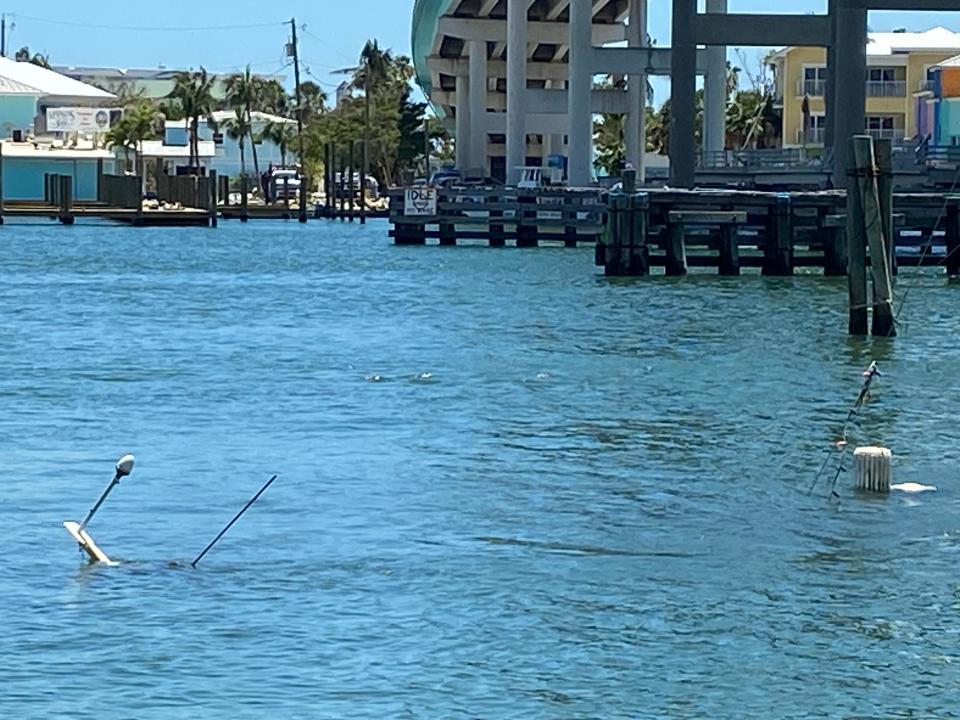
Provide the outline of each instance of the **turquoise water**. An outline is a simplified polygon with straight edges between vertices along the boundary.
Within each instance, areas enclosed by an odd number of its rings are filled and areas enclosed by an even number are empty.
[[[8,225],[0,229],[0,459],[0,523],[6,558],[0,569],[0,718],[832,718],[956,718],[960,704],[960,508],[956,491],[960,288],[928,277],[911,294],[904,335],[891,343],[847,340],[844,282],[812,277],[606,281],[592,265],[592,250],[392,247],[380,222],[362,228],[317,222],[174,230]],[[937,494],[858,499],[841,478],[839,505],[827,502],[827,478],[810,497],[805,493],[872,357],[885,370],[861,425],[860,437],[895,449],[897,480],[938,484]],[[138,455],[135,473],[115,490],[89,529],[119,567],[87,567],[59,523],[82,517],[111,477],[113,462],[126,451]],[[195,571],[185,566],[273,472],[281,478]]]

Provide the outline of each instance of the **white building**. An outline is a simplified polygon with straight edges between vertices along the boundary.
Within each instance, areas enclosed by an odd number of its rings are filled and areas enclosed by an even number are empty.
[[[241,160],[239,142],[230,138],[223,125],[235,116],[235,111],[215,111],[212,116],[216,124],[212,127],[205,119],[201,119],[198,133],[201,144],[214,149],[213,156],[201,164],[221,174],[236,177],[241,174]],[[275,167],[295,162],[296,143],[286,149],[286,158],[281,147],[269,140],[262,139],[255,145],[260,172],[265,172],[271,165]],[[164,141],[164,145],[186,148],[189,142],[188,120],[167,121]],[[252,130],[255,138],[259,138],[268,124],[283,124],[292,128],[296,128],[296,120],[254,111],[252,115]],[[245,171],[249,174],[254,173],[253,154],[249,139],[245,138]],[[170,157],[180,157],[175,153],[171,153]],[[175,164],[187,164],[185,155],[184,162]]]

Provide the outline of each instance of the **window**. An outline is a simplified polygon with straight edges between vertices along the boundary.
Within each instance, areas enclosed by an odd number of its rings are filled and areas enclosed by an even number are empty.
[[[891,116],[869,116],[867,119],[867,125],[866,129],[870,131],[895,130],[895,119]]]
[[[825,93],[827,77],[827,68],[824,66],[804,66],[802,79],[798,85],[798,97],[808,96],[813,97],[823,97]]]
[[[893,68],[868,68],[868,81],[876,83],[885,82],[892,82],[896,81],[896,70]]]

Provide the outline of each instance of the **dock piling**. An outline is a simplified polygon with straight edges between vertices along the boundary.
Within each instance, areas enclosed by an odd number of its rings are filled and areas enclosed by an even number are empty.
[[[245,223],[248,222],[248,179],[245,174],[241,174],[240,179],[240,195],[241,213],[240,220]]]
[[[59,219],[62,224],[71,225],[74,223],[74,217],[72,212],[73,204],[73,177],[70,175],[59,175]]]
[[[211,170],[209,178],[209,203],[208,207],[209,215],[209,226],[215,229],[218,225],[218,204],[219,178],[216,170]]]
[[[688,274],[688,270],[685,241],[685,230],[683,222],[674,222],[669,224],[666,240],[666,249],[665,267],[667,276],[680,276]]]
[[[892,226],[892,217],[884,221],[878,189],[878,172],[874,151],[873,137],[862,135],[854,137],[852,147],[856,164],[860,206],[857,221],[862,224],[871,255],[871,270],[873,290],[873,312],[872,335],[883,337],[891,337],[896,335],[893,312],[893,290],[888,258],[887,242],[884,235],[884,225],[888,223]]]
[[[764,262],[761,274],[768,276],[788,276],[793,274],[793,217],[791,196],[786,193],[778,193],[769,211],[767,234],[764,250]]]
[[[849,335],[866,336],[868,328],[868,313],[866,283],[866,248],[865,227],[862,214],[861,190],[854,148],[855,139],[851,139],[848,157],[849,165],[847,194],[846,225],[848,268],[849,320],[848,329]]]

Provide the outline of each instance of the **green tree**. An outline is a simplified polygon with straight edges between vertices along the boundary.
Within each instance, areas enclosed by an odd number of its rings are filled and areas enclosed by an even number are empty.
[[[15,53],[14,59],[18,62],[27,62],[50,70],[49,56],[38,53],[32,54],[26,45]]]
[[[201,68],[199,72],[182,72],[175,75],[174,88],[167,97],[178,102],[180,110],[188,125],[190,151],[190,165],[195,168],[199,166],[199,123],[201,118],[206,118],[210,125],[214,124],[212,114],[215,101],[212,94],[215,76],[210,76],[205,69]]]
[[[233,116],[224,121],[223,125],[228,137],[238,142],[240,154],[241,170],[241,176],[246,175],[245,156],[245,145],[246,139],[251,133],[251,129],[245,108],[239,107],[235,107]]]
[[[242,109],[246,115],[248,134],[250,140],[255,174],[259,178],[260,172],[255,139],[253,135],[253,121],[252,114],[254,106],[258,106],[264,94],[262,81],[254,76],[249,65],[248,65],[243,73],[235,74],[228,77],[225,83],[225,89],[230,106],[236,109]]]
[[[123,147],[125,162],[129,164],[129,151],[133,149],[136,153],[136,174],[143,178],[145,175],[142,143],[146,140],[159,139],[162,135],[165,116],[152,102],[141,100],[127,106],[121,119],[111,127],[106,136],[106,140],[110,145]]]
[[[281,162],[285,167],[288,149],[297,139],[296,127],[290,122],[270,121],[265,126],[261,134],[262,138],[270,141],[277,145],[281,154]]]

